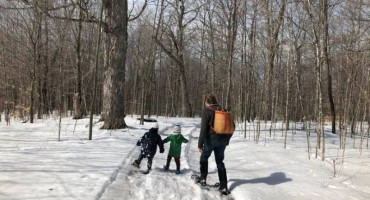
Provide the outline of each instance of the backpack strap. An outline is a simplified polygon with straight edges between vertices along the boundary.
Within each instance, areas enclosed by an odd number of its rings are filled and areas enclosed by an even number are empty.
[[[219,111],[225,112],[227,110],[223,109],[225,108],[219,105],[215,105],[222,108],[220,109],[222,110],[216,110]],[[216,111],[215,109],[214,109],[210,106],[206,107],[211,110]]]
[[[207,107],[207,108],[213,111],[215,111],[215,109],[214,109],[210,106]]]
[[[205,107],[215,112],[215,109],[214,109],[210,106]],[[214,128],[215,127],[210,126],[210,129],[214,131],[215,131]]]
[[[215,114],[214,115],[216,114],[216,110],[214,109],[210,106],[207,107],[207,108],[215,112]],[[215,132],[216,132],[213,126],[210,126],[210,129],[214,131]],[[221,108],[223,112],[223,107],[222,107],[218,105],[216,106],[221,107]],[[213,118],[213,122],[214,124],[214,120]],[[214,117],[215,117],[216,116],[214,116]]]

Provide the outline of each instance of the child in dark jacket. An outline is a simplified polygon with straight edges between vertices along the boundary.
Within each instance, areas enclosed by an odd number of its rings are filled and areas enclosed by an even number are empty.
[[[154,123],[149,131],[150,132],[146,132],[137,143],[137,146],[141,146],[141,151],[139,156],[138,159],[133,162],[132,165],[137,167],[140,168],[140,164],[143,158],[147,158],[148,159],[147,166],[148,170],[144,173],[149,173],[151,169],[152,163],[152,161],[156,153],[157,149],[157,145],[158,145],[160,149],[160,153],[163,153],[164,151],[163,143],[161,137],[158,133],[158,125],[156,122],[155,125]]]
[[[167,163],[164,167],[165,170],[168,170],[172,157],[176,158],[175,159],[176,165],[176,174],[180,174],[180,165],[181,147],[182,143],[188,143],[188,141],[181,133],[181,127],[178,125],[176,125],[174,131],[174,133],[168,136],[163,142],[166,143],[170,141],[170,149],[167,158]]]

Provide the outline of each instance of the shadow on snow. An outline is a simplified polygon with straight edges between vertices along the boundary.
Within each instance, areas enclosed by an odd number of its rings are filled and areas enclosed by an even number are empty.
[[[293,180],[290,178],[286,178],[286,177],[285,173],[281,172],[274,172],[276,173],[272,173],[270,176],[261,178],[252,179],[248,180],[242,179],[231,179],[228,181],[233,182],[230,186],[230,190],[232,190],[237,187],[244,184],[253,184],[264,183],[270,185],[276,185],[291,181]]]

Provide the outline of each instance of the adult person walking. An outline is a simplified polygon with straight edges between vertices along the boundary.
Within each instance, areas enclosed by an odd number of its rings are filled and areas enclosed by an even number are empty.
[[[221,193],[221,194],[226,195],[230,193],[228,189],[227,182],[227,174],[225,166],[223,161],[224,159],[224,153],[227,146],[232,135],[231,134],[227,135],[218,134],[211,128],[214,126],[215,110],[222,110],[222,107],[218,103],[215,94],[207,94],[205,97],[205,104],[206,108],[203,109],[201,116],[201,128],[198,143],[198,149],[201,154],[200,159],[200,175],[199,184],[206,187],[206,180],[208,173],[208,159],[213,151],[214,151],[217,166],[220,185],[218,189]]]

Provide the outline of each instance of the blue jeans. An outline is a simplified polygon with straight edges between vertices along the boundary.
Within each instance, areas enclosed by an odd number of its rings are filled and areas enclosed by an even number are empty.
[[[215,158],[217,166],[218,169],[223,168],[225,167],[223,162],[224,158],[224,154],[226,147],[227,146],[223,143],[225,142],[219,142],[208,140],[205,144],[203,150],[203,151],[200,157],[200,162],[208,162],[208,159],[211,155],[213,150],[214,152]]]
[[[206,140],[205,145],[204,143],[203,151],[200,157],[200,174],[201,172],[200,179],[202,184],[202,181],[205,185],[206,184],[206,180],[208,173],[208,159],[212,153],[212,151],[214,151],[216,163],[217,164],[219,180],[220,181],[220,185],[219,189],[221,190],[226,189],[227,191],[227,175],[225,166],[223,162],[224,158],[224,153],[228,142],[227,138],[213,135],[210,139]]]

